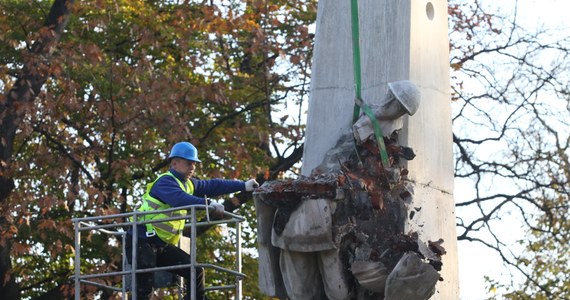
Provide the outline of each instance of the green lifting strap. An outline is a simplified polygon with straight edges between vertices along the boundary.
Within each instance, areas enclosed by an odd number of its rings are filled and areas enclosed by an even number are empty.
[[[362,101],[361,92],[361,70],[359,36],[359,16],[357,0],[351,0],[352,37],[354,74],[355,84],[355,104],[353,114],[353,124],[358,120],[360,113],[360,108],[362,108],[363,112],[368,116],[372,123],[380,154],[381,161],[384,167],[389,167],[389,161],[382,133],[380,126],[370,107]]]
[[[360,52],[359,39],[360,41],[359,32],[359,20],[358,5],[357,0],[351,0],[352,37],[353,53],[353,66],[355,85],[355,93],[356,99],[361,99],[361,71]],[[353,120],[353,124],[358,120],[360,113],[360,106],[357,104],[355,104],[354,109]]]

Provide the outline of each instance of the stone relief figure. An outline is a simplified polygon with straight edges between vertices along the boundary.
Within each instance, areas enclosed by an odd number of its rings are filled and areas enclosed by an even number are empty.
[[[415,114],[419,107],[420,101],[420,92],[413,82],[406,80],[402,80],[388,83],[388,90],[386,95],[379,105],[370,105],[373,110],[382,130],[382,134],[387,138],[395,131],[403,128],[403,117],[406,113],[411,116]],[[362,115],[353,126],[353,131],[356,141],[361,144],[370,138],[374,136],[374,133],[371,120],[367,116]]]
[[[350,131],[341,136],[336,146],[329,150],[320,165],[314,169],[310,177],[302,177],[293,181],[279,182],[267,182],[254,193],[258,219],[259,287],[265,294],[283,299],[397,299],[406,291],[414,296],[404,299],[428,299],[439,276],[436,270],[440,265],[438,258],[444,251],[434,254],[432,247],[427,247],[417,238],[404,235],[404,223],[408,215],[406,204],[410,202],[413,191],[397,164],[399,156],[412,160],[414,156],[401,156],[401,148],[393,138],[402,127],[404,114],[412,115],[419,109],[420,92],[413,82],[406,80],[389,82],[386,95],[379,105],[371,106],[385,136],[389,138],[388,152],[395,166],[382,166],[379,162],[377,148],[368,146],[376,143],[372,123],[365,114],[359,118]],[[418,270],[428,269],[430,275],[423,286],[421,295],[396,278],[402,274],[414,273],[411,266]],[[425,263],[420,257],[429,257],[430,264]],[[418,257],[411,255],[410,251],[417,253]]]

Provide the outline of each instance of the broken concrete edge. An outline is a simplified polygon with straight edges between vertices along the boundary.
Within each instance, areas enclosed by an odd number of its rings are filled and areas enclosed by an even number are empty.
[[[357,145],[349,134],[342,135],[335,148],[328,152],[322,164],[315,168],[310,176],[301,176],[297,179],[266,182],[254,192],[254,199],[276,209],[273,222],[273,238],[281,234],[289,222],[289,218],[304,201],[328,199],[334,206],[332,230],[332,243],[342,251],[347,251],[346,271],[350,271],[361,287],[372,292],[388,295],[387,277],[393,273],[400,262],[404,259],[410,260],[411,253],[418,257],[413,259],[416,265],[421,265],[418,260],[425,265],[422,270],[426,270],[427,266],[433,270],[425,274],[437,273],[440,281],[439,272],[442,268],[441,256],[445,254],[442,240],[423,242],[414,231],[404,235],[403,220],[412,218],[422,207],[410,209],[414,194],[413,183],[408,180],[408,169],[398,167],[401,157],[408,160],[416,157],[411,148],[401,146],[397,144],[397,132],[385,140],[389,155],[391,166],[384,166],[380,163],[378,150],[374,141],[369,140]],[[355,244],[347,246],[347,239],[353,239],[360,234],[362,238],[356,238]],[[278,247],[285,245],[273,239],[272,244]],[[304,251],[316,251],[309,244]],[[353,270],[353,263],[357,263],[357,267]]]
[[[411,252],[406,252],[388,276],[385,283],[384,300],[419,299],[429,299],[435,292],[435,286],[440,277],[438,272],[430,265],[424,262],[417,253]]]

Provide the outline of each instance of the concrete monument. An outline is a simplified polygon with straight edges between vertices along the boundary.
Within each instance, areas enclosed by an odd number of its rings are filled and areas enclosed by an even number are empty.
[[[350,0],[319,1],[314,60],[302,177],[293,181],[265,183],[254,195],[258,213],[258,241],[260,257],[260,288],[266,294],[282,298],[303,299],[458,299],[456,241],[453,190],[453,174],[447,28],[447,2],[440,0],[359,0],[362,59],[362,100],[375,108],[376,119],[380,122],[390,160],[390,166],[380,164],[369,117],[362,117],[353,125],[351,115],[354,104],[353,68],[351,38]],[[418,156],[406,155],[413,148]]]

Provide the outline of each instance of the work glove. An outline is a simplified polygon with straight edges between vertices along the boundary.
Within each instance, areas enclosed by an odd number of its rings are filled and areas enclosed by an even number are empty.
[[[245,182],[245,190],[248,191],[252,191],[257,188],[259,187],[259,183],[254,179],[251,179]]]
[[[211,202],[210,205],[214,207],[214,214],[219,215],[223,215],[224,211],[225,210],[223,205],[219,203],[215,202]]]

